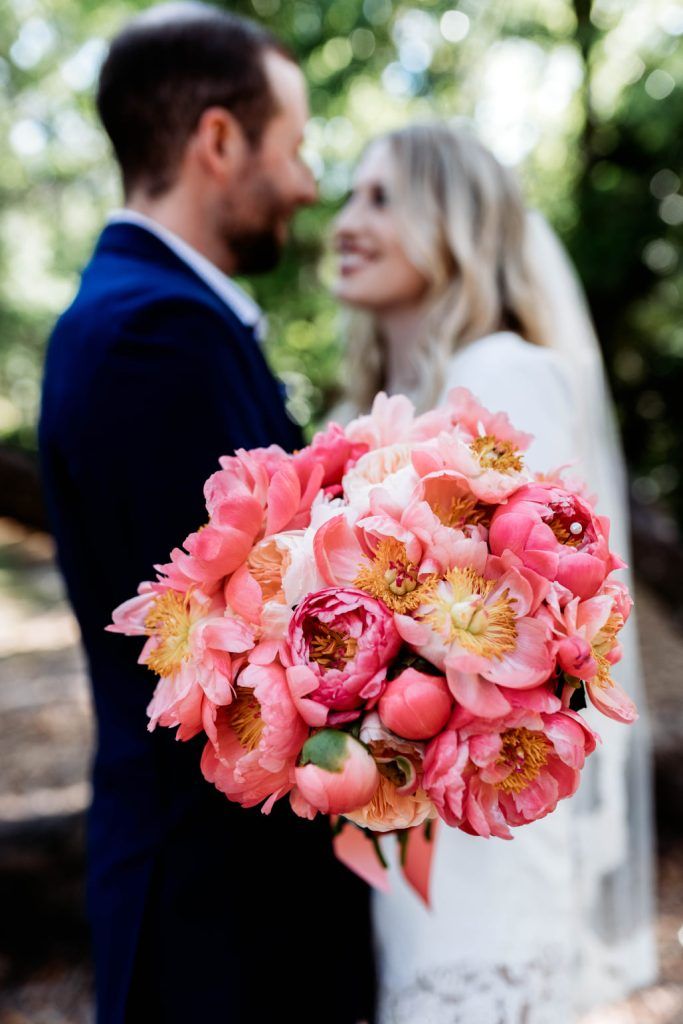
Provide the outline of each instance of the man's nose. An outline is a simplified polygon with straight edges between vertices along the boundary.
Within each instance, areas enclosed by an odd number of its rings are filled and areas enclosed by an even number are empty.
[[[304,164],[301,168],[301,175],[299,183],[298,198],[299,205],[309,205],[315,202],[318,197],[318,189],[316,180],[311,168]]]

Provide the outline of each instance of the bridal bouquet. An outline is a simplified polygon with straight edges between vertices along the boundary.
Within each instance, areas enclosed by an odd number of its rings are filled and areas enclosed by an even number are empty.
[[[109,630],[147,638],[139,658],[159,677],[148,708],[149,728],[174,726],[181,741],[206,733],[202,772],[230,800],[268,812],[284,796],[299,816],[331,815],[336,855],[374,885],[386,886],[386,866],[376,833],[394,832],[400,841],[403,871],[425,901],[436,822],[482,837],[512,838],[512,829],[543,817],[576,791],[582,767],[599,739],[580,715],[587,699],[608,717],[632,723],[637,709],[609,675],[620,654],[618,635],[632,607],[627,588],[610,575],[625,564],[609,549],[609,526],[580,485],[567,483],[559,473],[536,477],[525,467],[523,454],[532,438],[515,430],[503,413],[491,414],[466,389],[452,389],[444,407],[417,417],[407,397],[378,395],[371,412],[344,428],[333,424],[292,455],[275,445],[224,457],[204,486],[208,519],[130,599],[115,609]]]

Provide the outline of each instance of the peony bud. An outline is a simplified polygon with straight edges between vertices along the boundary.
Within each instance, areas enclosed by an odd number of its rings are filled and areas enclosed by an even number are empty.
[[[379,774],[374,759],[365,746],[348,733],[333,729],[323,729],[311,735],[302,748],[300,763],[295,769],[296,784],[303,797],[314,807],[323,813],[342,814],[359,808],[371,800],[379,783]]]
[[[451,712],[453,701],[445,677],[426,674],[412,668],[408,668],[387,684],[378,706],[380,719],[386,727],[399,736],[413,740],[425,740],[433,737],[444,728]]]

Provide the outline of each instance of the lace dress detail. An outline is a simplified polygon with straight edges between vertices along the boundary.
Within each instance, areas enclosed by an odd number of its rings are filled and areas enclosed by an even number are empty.
[[[567,987],[571,966],[562,947],[547,947],[545,956],[513,966],[505,964],[485,966],[467,961],[446,963],[419,972],[411,984],[385,997],[377,1024],[558,1024],[562,1013],[561,1007],[569,1002]]]

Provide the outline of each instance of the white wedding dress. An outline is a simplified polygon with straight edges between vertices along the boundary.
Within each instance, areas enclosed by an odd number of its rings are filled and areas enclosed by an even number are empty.
[[[578,794],[541,821],[515,830],[513,841],[473,837],[439,823],[432,869],[431,911],[424,906],[399,872],[397,840],[387,835],[380,840],[389,865],[391,892],[371,892],[378,973],[377,1024],[570,1024],[581,1011],[622,996],[635,987],[653,981],[656,971],[652,926],[651,818],[646,715],[633,728],[613,722],[589,708],[584,713],[605,742],[588,762]],[[599,496],[600,510],[613,518],[612,547],[627,556],[627,509],[612,461],[614,439],[606,436],[609,409],[585,408],[600,382],[585,379],[603,371],[594,361],[572,361],[566,352],[533,346],[512,332],[500,332],[477,341],[452,356],[442,395],[452,386],[466,386],[492,411],[505,410],[516,427],[536,436],[525,458],[530,469],[547,471],[578,457],[576,471]],[[624,659],[615,675],[644,710],[634,622],[624,630]],[[607,404],[601,389],[596,401]]]

